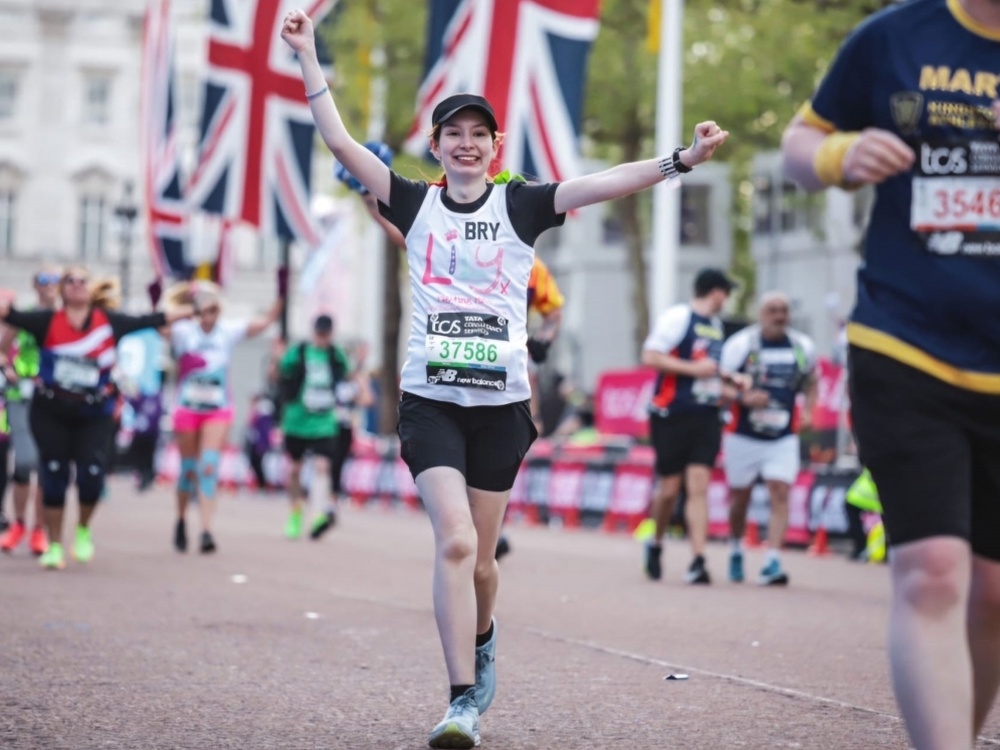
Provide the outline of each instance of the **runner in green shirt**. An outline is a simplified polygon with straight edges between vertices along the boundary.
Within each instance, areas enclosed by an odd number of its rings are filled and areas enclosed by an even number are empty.
[[[310,536],[316,540],[335,523],[336,516],[331,490],[330,471],[336,448],[338,421],[334,410],[337,386],[349,379],[350,364],[343,350],[333,344],[333,319],[328,315],[319,315],[315,320],[311,340],[289,347],[279,365],[279,388],[283,405],[281,422],[285,451],[289,459],[287,484],[291,509],[284,532],[290,540],[301,537],[303,516],[308,492],[301,482],[302,464],[307,453],[313,456],[311,482],[326,482],[327,499],[324,512],[314,520]]]

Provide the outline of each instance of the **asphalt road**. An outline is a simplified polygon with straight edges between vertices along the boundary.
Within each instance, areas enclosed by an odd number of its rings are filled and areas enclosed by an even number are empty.
[[[65,572],[43,572],[23,548],[0,561],[0,747],[11,750],[324,748],[408,750],[425,747],[427,734],[446,709],[448,687],[430,600],[432,541],[429,525],[420,512],[344,508],[339,526],[320,542],[284,540],[282,498],[240,494],[222,497],[217,533],[217,555],[178,554],[171,548],[172,500],[166,487],[138,496],[124,479],[117,479],[93,526],[97,555],[89,567],[70,562]],[[628,536],[513,526],[513,553],[501,564],[497,700],[482,721],[483,748],[785,748],[848,749],[907,748],[887,678],[885,639],[888,581],[886,569],[788,552],[789,589],[763,589],[751,584],[688,588],[680,582],[687,555],[683,541],[667,547],[665,580],[652,584],[641,573],[641,547]],[[710,568],[722,580],[727,549],[719,544],[710,550]],[[981,747],[1000,746],[1000,716],[993,716]],[[748,571],[756,572],[762,556],[750,552]],[[687,673],[686,681],[664,681],[665,675]]]

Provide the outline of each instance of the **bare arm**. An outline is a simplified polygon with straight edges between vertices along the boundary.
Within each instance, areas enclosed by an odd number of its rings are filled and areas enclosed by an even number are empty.
[[[783,134],[782,147],[785,173],[807,191],[818,191],[834,183],[849,190],[867,184],[878,184],[913,167],[915,152],[893,132],[876,128],[867,128],[859,133],[831,133],[807,122],[798,114]]]
[[[0,325],[0,354],[5,355],[9,355],[14,341],[16,337],[16,330],[8,326]]]
[[[665,179],[659,168],[661,159],[650,159],[644,161],[625,163],[600,172],[575,178],[559,184],[556,190],[554,201],[555,212],[561,213],[585,206],[621,197],[655,185]],[[721,130],[715,122],[707,121],[696,125],[694,142],[691,147],[680,151],[679,159],[685,166],[693,167],[711,158],[715,151],[728,137],[728,132]]]
[[[371,193],[365,193],[362,198],[369,213],[373,219],[382,229],[393,244],[400,248],[405,249],[406,244],[405,239],[399,229],[385,218],[379,211],[376,197]]]
[[[718,363],[713,359],[688,360],[650,349],[644,349],[641,358],[642,364],[662,372],[694,378],[710,377],[718,374]]]
[[[258,318],[251,320],[247,327],[246,338],[252,338],[258,336],[277,320],[284,305],[284,299],[278,298],[264,315]]]
[[[310,106],[316,126],[322,138],[333,154],[361,184],[385,204],[390,205],[390,170],[379,158],[354,139],[348,132],[331,95],[324,94],[310,99]],[[325,89],[327,85],[316,54],[313,24],[308,16],[300,10],[292,10],[285,17],[280,36],[297,52],[307,93],[314,94]]]
[[[561,328],[562,316],[562,308],[557,308],[542,317],[542,323],[532,336],[537,340],[548,342],[553,342],[557,336]]]

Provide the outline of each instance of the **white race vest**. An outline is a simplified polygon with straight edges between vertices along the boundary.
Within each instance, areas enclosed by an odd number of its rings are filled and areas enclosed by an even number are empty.
[[[407,358],[402,371],[402,390],[421,396],[466,406],[501,405],[526,400],[531,396],[527,375],[527,288],[535,251],[518,237],[506,213],[506,185],[494,185],[486,203],[472,214],[449,211],[441,200],[442,188],[431,185],[406,239],[413,303]]]

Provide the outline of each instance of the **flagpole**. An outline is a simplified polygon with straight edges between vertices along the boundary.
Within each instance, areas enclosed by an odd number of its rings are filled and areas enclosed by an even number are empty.
[[[683,145],[681,130],[683,121],[681,87],[682,77],[684,0],[659,0],[661,4],[660,17],[655,141],[657,157],[669,156],[677,146]],[[680,190],[668,187],[666,183],[660,183],[653,189],[653,232],[651,298],[651,315],[654,320],[667,306],[676,302],[680,235]]]

